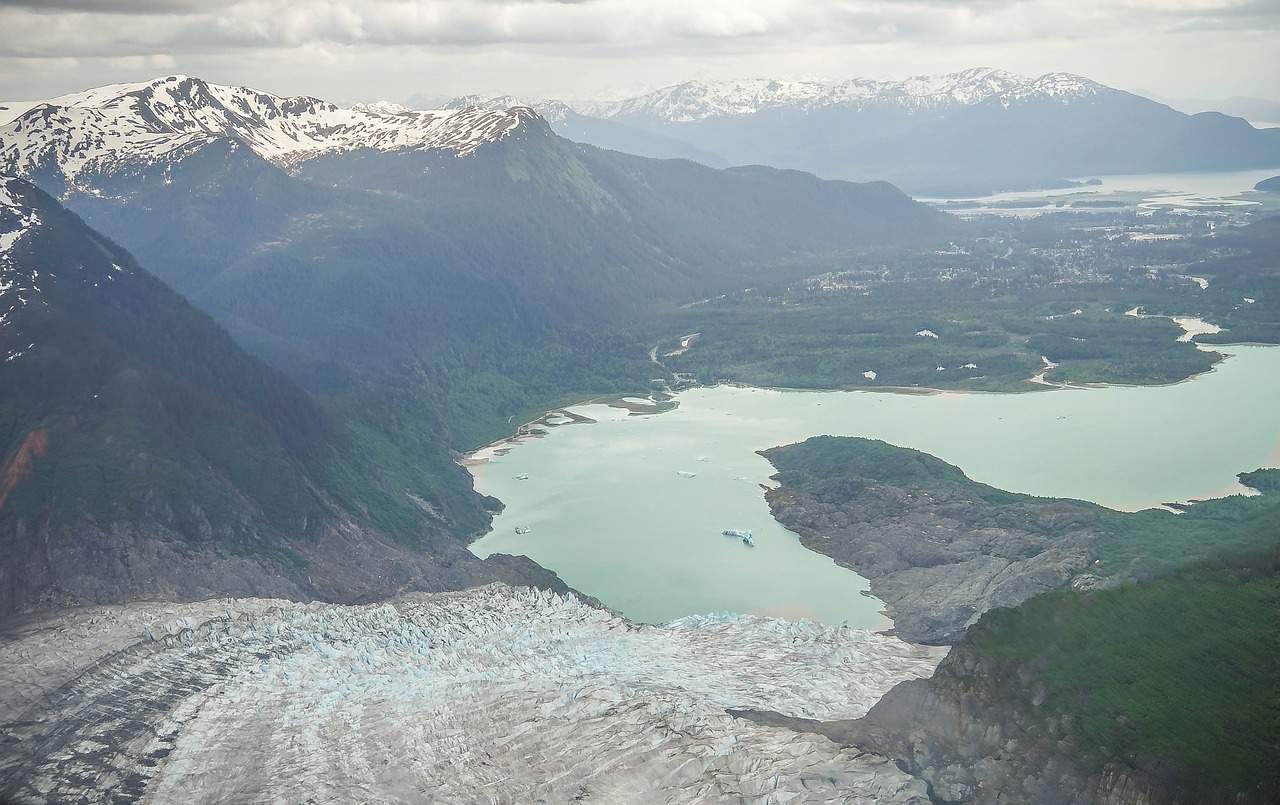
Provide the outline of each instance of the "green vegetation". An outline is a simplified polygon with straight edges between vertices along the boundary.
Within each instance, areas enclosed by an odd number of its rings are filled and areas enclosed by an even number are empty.
[[[1279,794],[1274,759],[1280,751],[1280,554],[1280,469],[1243,473],[1240,480],[1262,493],[1187,504],[1182,514],[1156,510],[1125,514],[1075,500],[1072,526],[1098,532],[1092,550],[1098,559],[1087,571],[1099,588],[1089,591],[1066,588],[1031,599],[1014,608],[988,610],[953,649],[954,664],[944,664],[931,683],[944,698],[957,689],[993,697],[989,708],[970,702],[975,712],[1003,713],[1012,699],[1029,698],[1041,724],[1032,732],[1057,740],[1060,726],[1080,760],[1095,771],[1112,763],[1145,769],[1188,792],[1186,801],[1231,800],[1234,792],[1250,792],[1257,802]],[[981,501],[989,505],[981,522],[998,525],[1013,521],[1022,529],[1047,528],[1033,519],[1006,520],[1016,504],[1056,501],[1001,491],[969,480],[960,469],[925,453],[874,440],[823,436],[767,452],[783,487],[832,504],[846,503],[870,485],[888,485],[948,501]],[[1064,507],[1058,506],[1058,519],[1045,531],[1051,538],[1062,535]]]
[[[1027,669],[1044,691],[1044,716],[1062,718],[1074,746],[1094,769],[1112,761],[1150,767],[1157,761],[1172,762],[1178,784],[1190,793],[1190,801],[1244,791],[1262,798],[1279,793],[1275,760],[1280,752],[1280,700],[1275,687],[1280,660],[1280,552],[1272,551],[1183,568],[1148,583],[1086,593],[1065,591],[1039,596],[1017,608],[991,610],[971,629],[958,650],[975,650],[1013,669]]]
[[[707,382],[724,379],[756,385],[804,388],[911,386],[1008,391],[1036,390],[1027,380],[1044,369],[1043,355],[1060,365],[1046,375],[1051,382],[1144,384],[1174,382],[1210,368],[1218,356],[1177,340],[1183,331],[1169,319],[1122,316],[1122,300],[1108,304],[1052,290],[1000,295],[955,289],[936,281],[875,289],[873,293],[797,294],[768,297],[760,293],[738,294],[672,313],[664,323],[666,333],[701,332],[695,348],[677,358],[663,359],[672,371],[688,372]],[[658,350],[663,353],[673,350],[678,337],[665,339]],[[874,380],[862,376],[867,370],[876,372]]]
[[[997,505],[1035,500],[1033,496],[1008,492],[970,480],[961,469],[924,452],[895,446],[883,441],[853,437],[817,436],[800,443],[767,451],[767,457],[778,471],[777,480],[786,488],[810,494],[820,500],[836,502],[849,499],[870,485],[889,485],[924,491],[936,490],[944,486],[962,486],[978,499]]]
[[[1130,213],[1118,213],[1103,224],[1074,217],[986,225],[990,234],[973,237],[944,250],[844,253],[808,260],[806,280],[781,276],[747,289],[738,289],[655,315],[649,331],[662,356],[674,350],[681,335],[701,332],[695,347],[680,356],[663,358],[667,368],[710,382],[722,379],[758,385],[801,388],[912,386],[1005,391],[1036,390],[1027,380],[1045,369],[1042,356],[1059,365],[1045,375],[1050,382],[1149,384],[1176,382],[1209,369],[1219,356],[1178,340],[1183,331],[1168,318],[1122,315],[1138,305],[1148,314],[1199,315],[1226,328],[1222,334],[1196,337],[1199,343],[1280,342],[1280,269],[1272,259],[1280,240],[1280,226],[1267,217],[1237,231],[1202,239],[1203,224],[1138,222]],[[1175,228],[1175,240],[1129,240],[1123,233],[1147,226]],[[1208,278],[1204,289],[1190,276]]]
[[[344,418],[381,430],[398,446],[428,431],[449,448],[464,451],[510,432],[513,425],[559,403],[599,395],[643,391],[660,370],[647,361],[648,340],[637,335],[654,310],[745,281],[774,276],[802,277],[819,255],[877,244],[942,241],[957,225],[951,218],[914,202],[890,186],[823,182],[811,176],[762,168],[717,171],[688,162],[647,160],[571,143],[532,123],[515,136],[464,159],[421,152],[339,154],[309,160],[291,177],[242,150],[183,162],[179,172],[115,188],[131,202],[72,195],[69,203],[139,256],[139,261],[209,312],[248,349],[289,374]]]
[[[1133,513],[1109,512],[1102,525],[1102,533],[1095,547],[1099,560],[1098,569],[1102,574],[1146,578],[1165,572],[1187,563],[1222,555],[1263,550],[1280,542],[1280,469],[1268,469],[1240,474],[1241,481],[1263,493],[1256,496],[1234,496],[1206,501],[1183,507],[1181,514],[1155,509]]]
[[[438,441],[416,444],[416,461],[387,446],[387,437],[341,423],[288,378],[241,350],[223,329],[143,270],[122,250],[32,187],[27,192],[43,223],[18,243],[16,259],[40,272],[38,302],[20,310],[0,335],[0,347],[11,349],[36,344],[20,358],[0,365],[0,429],[9,444],[0,459],[7,464],[36,433],[42,445],[29,465],[6,479],[0,518],[0,534],[17,535],[13,551],[27,551],[20,535],[34,533],[41,525],[68,526],[87,521],[108,529],[117,523],[158,523],[194,547],[215,545],[235,555],[258,556],[297,569],[303,560],[280,542],[312,539],[333,519],[332,501],[406,542],[417,542],[430,525],[470,533],[486,525],[479,503],[469,492],[465,476]],[[429,516],[407,495],[410,491],[431,502],[437,513]]]
[[[1182,506],[1180,514],[1158,508],[1124,513],[1081,501],[1070,501],[1094,521],[1098,536],[1091,549],[1096,560],[1090,573],[1120,579],[1148,579],[1179,567],[1218,556],[1263,550],[1280,543],[1280,469],[1264,469],[1239,475],[1242,482],[1262,493],[1254,496],[1235,495]],[[885,484],[926,492],[960,489],[967,497],[996,507],[1051,499],[1006,491],[970,480],[961,469],[929,454],[864,438],[820,436],[768,452],[782,485],[832,502],[846,501],[871,484]],[[1022,528],[1035,528],[1035,523],[1023,522]]]
[[[105,519],[121,516],[132,507],[153,505],[156,489],[212,514],[243,506],[230,495],[230,486],[249,491],[270,527],[291,529],[314,513],[318,504],[304,477],[302,466],[317,457],[316,449],[332,437],[332,424],[305,393],[259,361],[243,353],[211,320],[138,268],[124,251],[89,231],[80,221],[32,188],[44,224],[19,244],[24,258],[41,270],[41,304],[20,316],[11,329],[36,346],[24,358],[4,364],[3,426],[15,443],[37,428],[48,432],[48,459],[36,463],[32,480],[17,486],[3,515],[47,508],[52,518],[71,518],[88,512]]]

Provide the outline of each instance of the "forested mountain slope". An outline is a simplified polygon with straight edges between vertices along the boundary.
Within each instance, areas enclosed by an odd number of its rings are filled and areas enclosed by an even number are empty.
[[[466,552],[461,538],[488,523],[479,501],[467,491],[465,474],[439,445],[412,467],[381,465],[374,450],[285,376],[242,351],[219,326],[141,268],[129,254],[24,180],[4,179],[0,181],[0,540],[0,614],[39,607],[143,597],[197,597],[217,593],[358,600],[407,588],[440,589],[500,578],[552,579],[524,564],[500,560],[488,568]],[[437,469],[457,477],[452,485],[439,483]]]
[[[778,274],[803,255],[944,238],[958,224],[887,185],[822,182],[806,174],[765,169],[713,170],[690,162],[641,159],[567,142],[527,107],[414,112],[386,107],[343,109],[315,98],[290,98],[177,76],[98,89],[33,105],[0,127],[0,166],[59,196],[67,210],[26,183],[11,183],[17,219],[29,212],[43,223],[14,237],[13,266],[37,279],[49,305],[16,310],[22,336],[7,328],[5,349],[19,355],[5,365],[6,465],[21,478],[0,510],[4,538],[18,557],[5,581],[8,609],[64,602],[215,592],[351,599],[405,587],[438,588],[465,584],[497,573],[465,552],[465,541],[487,528],[490,516],[455,454],[497,437],[548,407],[589,396],[643,390],[658,372],[632,330],[655,306]],[[140,269],[140,264],[185,296],[210,319]]]
[[[520,106],[493,118],[472,107],[439,113],[452,126],[475,120],[473,131],[435,140],[422,138],[423,113],[339,110],[314,99],[290,99],[177,77],[49,101],[0,129],[0,155],[116,240],[230,330],[239,341],[313,390],[342,401],[400,441],[442,438],[453,447],[470,447],[503,433],[511,417],[521,418],[564,397],[635,390],[654,372],[628,327],[661,300],[685,300],[717,289],[746,287],[806,254],[943,238],[958,224],[887,185],[822,182],[806,174],[757,168],[716,171],[687,161],[643,159],[571,143],[555,135],[541,117]],[[95,140],[91,160],[75,147],[82,140],[62,130],[87,115],[123,136]],[[157,97],[165,103],[162,125],[153,121]]]

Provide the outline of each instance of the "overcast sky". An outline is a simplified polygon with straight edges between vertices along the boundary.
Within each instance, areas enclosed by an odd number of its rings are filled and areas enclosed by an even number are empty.
[[[504,93],[546,97],[616,97],[692,78],[776,77],[781,78],[894,78],[987,65],[1035,75],[1051,71],[1076,72],[1117,87],[1173,98],[1224,98],[1235,95],[1280,98],[1280,0],[672,0],[96,0],[0,0],[0,99],[35,99],[106,83],[138,80],[177,72],[289,94],[311,94],[339,101]]]

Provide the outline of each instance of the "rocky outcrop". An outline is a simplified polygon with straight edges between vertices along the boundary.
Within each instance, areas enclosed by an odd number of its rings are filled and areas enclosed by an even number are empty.
[[[0,569],[0,612],[18,612],[138,600],[196,601],[212,597],[264,596],[299,601],[315,600],[338,603],[366,603],[408,592],[454,590],[495,582],[532,586],[560,593],[572,592],[557,575],[523,556],[497,554],[482,561],[450,534],[423,534],[429,544],[410,547],[398,544],[345,518],[326,525],[319,535],[279,543],[270,549],[236,554],[212,533],[206,541],[194,541],[165,522],[153,519],[100,526],[83,522],[61,525],[45,521],[35,525],[20,519],[0,527],[0,545],[6,545],[6,559]],[[602,605],[593,598],[582,597],[596,607]]]
[[[804,545],[869,578],[872,594],[885,602],[897,634],[916,643],[953,643],[989,608],[1014,606],[1037,594],[1064,586],[1086,572],[1092,561],[1091,547],[1098,535],[1098,507],[1084,502],[1014,495],[971,481],[956,468],[924,454],[862,439],[816,437],[805,442],[761,452],[781,471],[773,477],[781,484],[765,494],[775,518],[800,536]],[[897,479],[882,468],[901,458],[922,464],[923,473]],[[805,470],[806,463],[820,449],[838,452],[824,457],[823,471],[812,475]]]
[[[1080,761],[1081,747],[1073,746],[1068,720],[1047,718],[1037,711],[1041,695],[1028,675],[1000,667],[966,648],[956,648],[929,680],[907,680],[893,689],[860,720],[821,721],[790,718],[775,713],[743,712],[738,715],[758,723],[785,725],[802,732],[820,734],[840,744],[893,757],[903,769],[927,783],[932,803],[1022,803],[1038,805],[1170,805],[1193,802],[1159,777],[1159,768],[1145,769],[1109,764],[1100,771],[1087,769]]]
[[[1220,793],[1189,790],[1178,782],[1175,767],[1157,759],[1140,757],[1093,767],[1081,761],[1093,747],[1082,745],[1069,716],[1052,717],[1041,711],[1045,694],[1033,668],[998,662],[966,646],[959,646],[944,660],[931,679],[904,681],[882,698],[865,717],[853,720],[820,721],[783,717],[776,713],[738,713],[753,721],[824,735],[838,743],[895,758],[901,768],[928,783],[931,800],[936,803],[1023,803],[1039,805],[1185,805],[1214,803],[1248,805],[1270,802],[1275,789]]]

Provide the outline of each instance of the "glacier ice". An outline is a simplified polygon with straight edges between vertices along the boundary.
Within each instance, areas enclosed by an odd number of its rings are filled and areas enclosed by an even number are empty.
[[[647,626],[548,592],[496,585],[454,593],[413,594],[375,605],[348,606],[230,598],[194,604],[143,604],[75,610],[29,626],[0,645],[0,718],[7,746],[0,758],[0,798],[27,801],[89,798],[160,802],[266,801],[617,802],[928,802],[923,785],[883,758],[836,745],[826,738],[734,719],[725,708],[759,709],[818,719],[857,717],[898,681],[930,675],[946,650],[912,645],[887,635],[808,622],[735,615],[691,616],[664,626]]]

